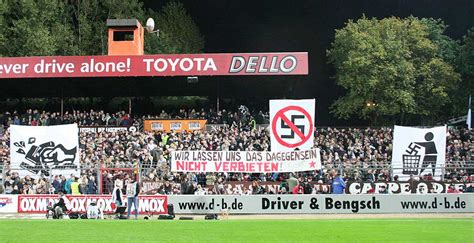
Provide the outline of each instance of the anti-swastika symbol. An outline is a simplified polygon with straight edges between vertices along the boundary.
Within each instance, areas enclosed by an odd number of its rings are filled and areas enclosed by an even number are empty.
[[[314,129],[312,119],[310,115],[306,110],[299,106],[287,106],[276,113],[273,119],[272,126],[272,131],[274,136],[278,143],[286,147],[291,148],[295,148],[302,145],[311,138]],[[282,134],[281,133],[281,129],[285,129],[285,130],[290,129],[290,133]],[[298,120],[303,123],[307,123],[308,129],[306,129],[306,125],[301,125],[301,123],[295,124]],[[298,113],[300,114],[292,114],[288,119],[286,112]],[[278,123],[280,126],[280,130],[276,128]],[[294,140],[292,141],[284,141],[286,140]],[[297,138],[295,142],[294,138]]]

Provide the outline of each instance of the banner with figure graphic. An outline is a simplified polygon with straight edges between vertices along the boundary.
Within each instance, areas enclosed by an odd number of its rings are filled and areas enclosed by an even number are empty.
[[[60,174],[66,175],[73,174],[80,175],[79,164],[78,128],[77,124],[68,124],[70,125],[46,126],[26,126],[10,125],[10,131],[11,135],[10,146],[11,165],[12,171],[17,170],[22,177],[27,175],[34,176],[38,176],[42,175],[46,176]]]
[[[435,180],[441,180],[442,171],[441,169],[445,164],[446,132],[446,126],[430,128],[417,128],[411,127],[395,126],[393,142],[392,165],[394,175],[398,175],[400,180],[408,180],[411,174],[416,177],[423,175],[431,174]]]

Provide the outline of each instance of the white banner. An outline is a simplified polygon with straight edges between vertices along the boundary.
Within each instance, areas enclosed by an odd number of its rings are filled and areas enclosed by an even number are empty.
[[[15,213],[17,212],[18,204],[18,196],[16,195],[4,195],[0,194],[0,213]]]
[[[68,124],[70,125],[47,126],[22,126],[10,125],[11,138],[10,145],[11,167],[13,171],[18,171],[21,177],[28,175],[32,176],[47,175],[51,173],[54,175],[59,174],[67,175],[72,174],[79,176],[80,172],[79,167],[79,160],[78,129],[77,124]]]
[[[321,168],[321,161],[319,149],[312,149],[314,150],[282,152],[240,151],[173,151],[171,155],[171,170],[183,172],[245,172],[256,173],[279,172],[290,172],[315,170]]]
[[[474,212],[474,194],[470,193],[464,194],[435,194],[419,195],[415,194],[403,195],[377,194],[355,195],[290,195],[286,194],[280,195],[250,195],[246,196],[232,195],[207,195],[203,196],[185,195],[174,195],[168,196],[168,202],[174,205],[175,213],[180,214],[198,214],[219,213],[224,209],[228,210],[229,214],[335,214],[339,213],[344,214],[369,213],[373,214],[396,213],[470,213]]]
[[[314,120],[315,109],[315,99],[305,99],[303,100],[270,100],[270,126],[271,150],[277,152],[281,151],[308,150],[313,147],[315,119]]]
[[[95,133],[106,132],[128,132],[126,131],[132,132],[136,132],[137,130],[138,129],[134,126],[126,127],[128,126],[80,126],[79,128],[79,132],[91,132]]]
[[[394,131],[393,146],[392,161],[393,171],[394,175],[398,175],[400,180],[408,180],[410,175],[416,176],[431,174],[435,180],[441,180],[442,171],[441,169],[445,164],[446,136],[446,126],[430,128],[417,128],[411,127],[395,126]]]

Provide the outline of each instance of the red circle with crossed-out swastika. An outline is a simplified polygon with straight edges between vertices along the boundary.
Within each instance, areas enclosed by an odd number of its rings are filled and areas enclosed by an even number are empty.
[[[305,143],[312,135],[314,129],[312,120],[310,114],[306,110],[301,107],[297,106],[288,106],[278,111],[275,115],[272,122],[272,131],[278,143],[286,147],[290,148],[294,148],[299,146]],[[302,113],[309,122],[310,128],[308,134],[304,134],[286,117],[284,113],[291,110],[294,110]],[[291,130],[301,138],[301,141],[293,144],[288,143],[283,140],[277,133],[276,126],[278,119],[282,119],[290,128]]]

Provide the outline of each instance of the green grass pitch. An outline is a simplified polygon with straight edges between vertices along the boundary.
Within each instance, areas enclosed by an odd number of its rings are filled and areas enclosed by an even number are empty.
[[[0,220],[0,242],[89,242],[93,241],[108,242],[215,242],[353,242],[411,242],[415,241],[436,242],[474,242],[474,219],[348,219],[314,220],[248,220],[188,221],[128,220],[104,220],[100,221],[82,220]]]

